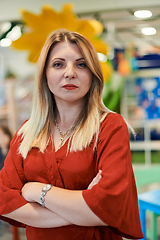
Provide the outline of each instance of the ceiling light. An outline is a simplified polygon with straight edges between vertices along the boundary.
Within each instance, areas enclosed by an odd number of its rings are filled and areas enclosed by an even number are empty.
[[[101,53],[98,53],[98,57],[99,61],[104,62],[108,61],[107,60],[107,56]]]
[[[144,35],[152,35],[156,34],[156,29],[152,27],[145,27],[147,28],[142,28],[141,31]]]
[[[7,35],[6,37],[11,39],[13,41],[18,40],[16,39],[20,38],[21,34],[21,28],[19,26],[15,26]]]
[[[3,47],[9,47],[10,46],[12,42],[11,39],[7,38],[5,38],[0,41],[0,46]]]
[[[152,16],[152,12],[148,10],[141,10],[134,12],[134,15],[138,18],[148,18]]]
[[[9,22],[4,22],[3,24],[2,22],[0,28],[2,33],[7,32],[11,27],[11,23]]]

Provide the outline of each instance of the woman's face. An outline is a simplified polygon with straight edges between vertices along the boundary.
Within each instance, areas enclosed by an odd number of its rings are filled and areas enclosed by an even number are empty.
[[[89,90],[91,85],[92,78],[92,74],[90,70],[87,66],[85,60],[80,51],[77,45],[66,41],[56,44],[55,47],[51,50],[47,64],[46,73],[47,80],[48,86],[50,90],[54,95],[56,103],[62,103],[66,102],[71,103],[82,102],[84,97]]]

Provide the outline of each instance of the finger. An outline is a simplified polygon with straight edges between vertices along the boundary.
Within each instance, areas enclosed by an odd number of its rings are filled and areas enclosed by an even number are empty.
[[[91,182],[95,184],[99,182],[102,177],[100,173],[99,172],[93,180],[93,181]]]
[[[102,174],[102,170],[100,170],[99,169],[98,174]]]

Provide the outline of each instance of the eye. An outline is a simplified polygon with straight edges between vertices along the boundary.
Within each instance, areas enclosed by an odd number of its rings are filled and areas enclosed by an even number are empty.
[[[53,65],[53,67],[58,68],[63,67],[63,63],[61,62],[54,62]]]
[[[80,62],[76,65],[78,66],[82,68],[88,67],[87,66],[85,62]]]

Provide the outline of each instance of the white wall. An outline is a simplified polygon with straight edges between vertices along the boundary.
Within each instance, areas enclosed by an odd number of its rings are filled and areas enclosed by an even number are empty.
[[[2,57],[3,55],[4,64],[4,68],[5,74],[7,70],[9,70],[16,74],[16,76],[21,77],[34,75],[35,71],[35,69],[36,65],[31,63],[27,60],[28,54],[26,51],[20,51],[11,49],[13,48],[7,47],[0,47],[0,53]]]

